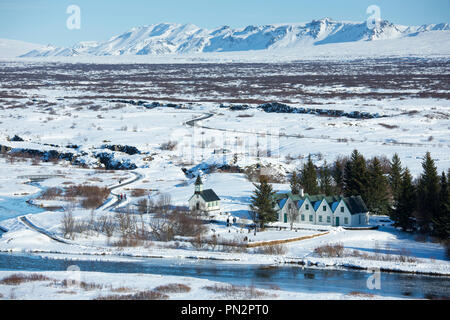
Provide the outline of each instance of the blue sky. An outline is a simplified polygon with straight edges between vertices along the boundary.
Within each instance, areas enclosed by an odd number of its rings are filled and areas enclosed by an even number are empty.
[[[80,41],[95,40],[106,40],[113,36],[124,32],[132,27],[163,22],[192,23],[200,27],[215,28],[224,25],[240,27],[252,24],[257,25],[286,22],[305,22],[320,18],[328,17],[338,20],[363,21],[368,17],[366,10],[369,5],[378,5],[381,10],[381,18],[398,24],[415,25],[430,23],[450,22],[450,0],[297,0],[138,0],[0,0],[0,38],[14,39],[37,43],[70,46]],[[81,30],[70,30],[65,26],[69,15],[65,11],[70,4],[78,5],[81,10]]]

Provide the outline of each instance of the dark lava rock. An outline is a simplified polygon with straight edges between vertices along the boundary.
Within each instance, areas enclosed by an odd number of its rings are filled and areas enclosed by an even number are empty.
[[[104,145],[101,147],[108,149],[112,151],[116,151],[123,152],[130,155],[139,154],[141,153],[137,148],[133,146],[123,145]]]
[[[98,159],[105,167],[108,170],[132,170],[137,168],[137,166],[129,160],[121,161],[114,159],[114,158],[113,154],[112,154],[104,152],[103,153],[99,153],[95,155]]]
[[[25,140],[20,137],[16,135],[14,135],[14,137],[9,140],[12,141],[21,142]]]

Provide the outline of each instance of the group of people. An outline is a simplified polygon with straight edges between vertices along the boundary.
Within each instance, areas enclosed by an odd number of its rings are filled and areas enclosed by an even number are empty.
[[[119,194],[119,197],[120,201],[124,200],[128,199],[127,198],[126,194],[121,194],[123,193]]]

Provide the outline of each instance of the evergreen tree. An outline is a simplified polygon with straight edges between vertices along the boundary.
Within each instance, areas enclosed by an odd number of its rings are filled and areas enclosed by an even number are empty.
[[[363,156],[356,150],[354,150],[351,155],[350,159],[346,162],[344,173],[344,179],[345,187],[344,192],[345,196],[353,196],[360,195],[365,201],[367,200],[366,193],[367,195],[368,176],[366,162]]]
[[[301,172],[300,182],[304,189],[304,191],[312,195],[314,194],[318,194],[319,192],[319,188],[317,180],[317,174],[316,169],[311,159],[311,158],[310,154],[308,157],[308,161],[304,164],[303,165]]]
[[[299,194],[301,189],[300,180],[296,172],[294,171],[291,177],[290,181],[290,185],[292,194]]]
[[[393,202],[396,203],[398,200],[399,194],[401,189],[402,179],[402,167],[400,159],[397,153],[395,153],[390,163],[389,181],[390,189],[391,189]]]
[[[439,179],[434,161],[431,157],[431,153],[427,152],[422,163],[423,172],[419,179],[418,188],[418,221],[423,231],[428,232],[432,219],[438,218],[439,208]]]
[[[370,162],[368,168],[368,181],[366,199],[366,204],[368,208],[372,213],[380,215],[384,214],[388,214],[389,206],[388,182],[385,176],[384,176],[380,161],[376,156]]]
[[[265,176],[260,176],[260,184],[254,184],[255,188],[253,196],[251,196],[251,202],[250,209],[252,213],[252,217],[255,224],[259,224],[261,228],[264,228],[265,223],[270,222],[277,221],[277,213],[274,207],[273,199],[274,193],[270,184]]]
[[[344,193],[344,171],[345,165],[343,160],[341,159],[336,159],[332,170],[332,176],[335,183],[335,191],[334,189],[335,194],[336,194],[340,195]]]
[[[440,185],[439,200],[439,206],[438,217],[433,219],[433,230],[435,235],[440,238],[445,240],[450,238],[450,191],[449,186],[448,175],[446,178],[445,172],[442,172]]]
[[[403,173],[401,179],[401,183],[399,189],[398,197],[394,208],[392,212],[391,218],[395,221],[395,225],[400,227],[404,230],[409,230],[412,226],[412,221],[411,219],[416,208],[416,191],[412,181],[412,177],[410,173],[408,168],[406,168]]]
[[[320,192],[328,196],[333,194],[333,189],[331,171],[325,160],[324,165],[320,168],[319,172],[320,178],[319,180],[320,184]]]

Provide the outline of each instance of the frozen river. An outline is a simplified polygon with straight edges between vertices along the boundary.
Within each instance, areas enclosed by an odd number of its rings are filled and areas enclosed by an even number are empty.
[[[9,219],[26,214],[31,214],[45,211],[43,209],[29,204],[25,201],[33,197],[27,197],[20,197],[16,198],[10,197],[0,197],[0,221]]]
[[[342,293],[359,292],[391,297],[416,298],[450,297],[450,278],[396,273],[381,273],[381,290],[371,290],[367,288],[367,280],[371,274],[363,271],[349,270],[333,270],[313,268],[304,268],[296,266],[287,266],[273,267],[253,265],[240,265],[213,261],[166,259],[148,259],[136,258],[125,261],[82,261],[78,260],[45,258],[37,255],[0,253],[0,270],[53,271],[65,271],[70,265],[76,265],[83,271],[90,271],[110,273],[138,273],[195,277],[240,285],[252,285],[263,288],[278,287],[283,290],[307,293],[317,293],[338,292]]]

